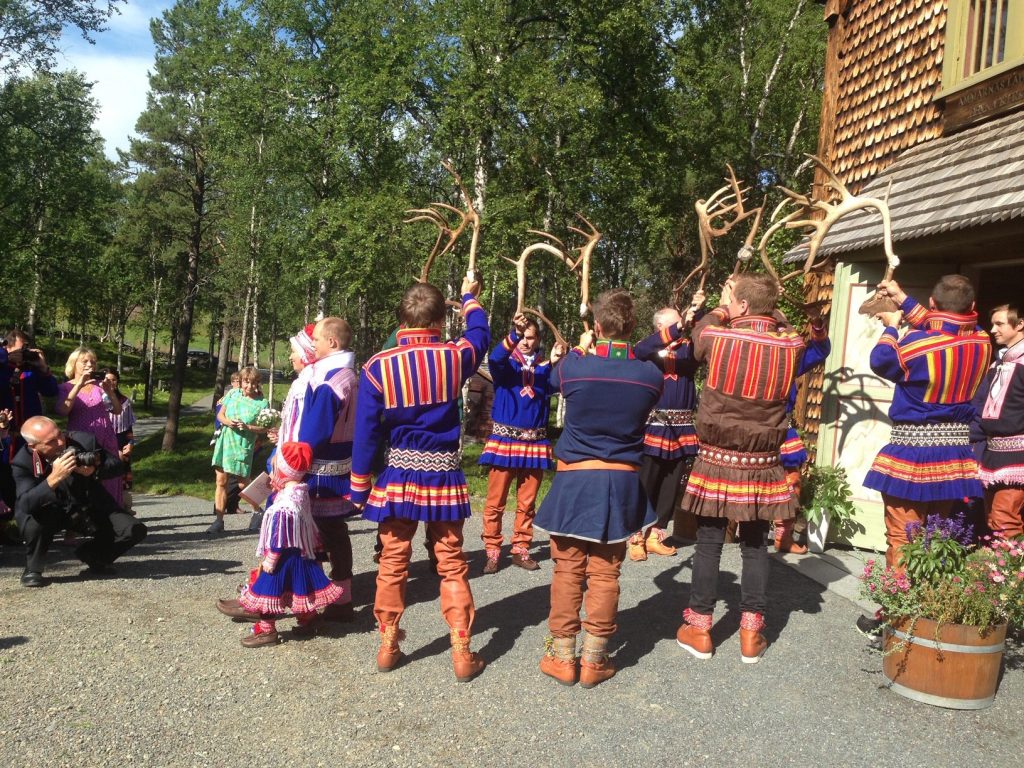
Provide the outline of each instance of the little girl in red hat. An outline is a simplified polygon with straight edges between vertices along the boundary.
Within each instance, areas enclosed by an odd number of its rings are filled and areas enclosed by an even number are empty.
[[[310,510],[308,487],[302,480],[312,464],[312,449],[307,443],[289,442],[281,445],[274,458],[272,484],[277,492],[274,502],[265,512],[256,553],[261,563],[254,582],[240,596],[239,603],[245,610],[259,614],[261,618],[241,640],[242,646],[253,647],[275,644],[280,640],[274,621],[282,615],[291,612],[299,622],[292,633],[299,636],[311,636],[318,610],[336,601],[342,594],[341,588],[329,580],[316,556],[322,548]]]

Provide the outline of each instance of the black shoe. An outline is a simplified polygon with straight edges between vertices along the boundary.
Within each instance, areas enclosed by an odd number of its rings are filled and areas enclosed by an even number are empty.
[[[225,533],[225,530],[223,518],[217,517],[213,523],[209,526],[205,532],[206,534],[217,535]]]
[[[82,579],[104,578],[116,576],[117,572],[115,568],[108,564],[97,562],[86,562],[87,567],[79,574]]]
[[[38,588],[46,586],[47,582],[39,572],[35,572],[25,571],[21,577],[20,582],[23,587],[32,588]]]
[[[881,630],[883,623],[881,620],[862,615],[856,620],[856,628],[863,634],[870,638],[881,638]]]

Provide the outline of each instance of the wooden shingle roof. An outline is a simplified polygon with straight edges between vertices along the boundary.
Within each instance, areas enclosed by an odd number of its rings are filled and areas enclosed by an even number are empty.
[[[930,235],[964,229],[994,222],[1024,217],[1024,114],[1016,113],[951,136],[927,142],[906,151],[896,161],[867,184],[860,194],[883,198],[890,183],[889,200],[895,249],[898,254],[900,243]],[[820,256],[835,256],[881,245],[883,235],[880,217],[872,211],[858,211],[840,220],[828,233],[819,252]],[[802,260],[806,253],[805,246],[797,246],[786,257],[786,262]]]
[[[947,0],[854,0],[848,6],[840,52],[841,66],[838,75],[834,143],[828,159],[837,174],[855,193],[864,181],[875,176],[905,150],[942,134],[942,115],[934,100],[942,86],[942,68]]]

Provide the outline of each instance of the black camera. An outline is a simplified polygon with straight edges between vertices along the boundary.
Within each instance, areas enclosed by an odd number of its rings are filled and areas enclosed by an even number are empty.
[[[8,364],[12,367],[18,369],[34,369],[39,367],[42,361],[38,351],[23,347],[17,350],[8,351]]]
[[[80,449],[73,445],[69,445],[62,455],[72,454],[75,459],[75,467],[94,467],[99,465],[102,460],[102,455],[100,451],[94,450],[93,451]]]
[[[101,382],[106,378],[107,370],[100,370],[95,370],[91,373],[91,377],[95,382]]]

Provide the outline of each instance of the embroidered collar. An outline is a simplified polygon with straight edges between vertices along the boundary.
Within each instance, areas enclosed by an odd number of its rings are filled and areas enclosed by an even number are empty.
[[[978,316],[976,312],[961,314],[951,313],[932,310],[928,312],[926,319],[926,326],[928,330],[939,331],[947,334],[964,336],[971,335],[976,332]]]
[[[778,327],[778,322],[772,317],[756,315],[748,315],[735,318],[730,321],[730,327],[748,329],[764,333],[776,331]]]
[[[329,354],[324,357],[317,360],[315,364],[319,363],[318,370],[334,370],[336,366],[346,368],[354,369],[355,365],[355,353],[350,350],[339,350]]]
[[[416,344],[439,343],[441,340],[441,331],[431,328],[408,328],[406,329],[400,329],[397,333],[397,341],[399,346],[404,346]]]
[[[599,339],[596,344],[595,352],[596,356],[611,359],[634,359],[634,355],[631,344],[625,341],[605,339]]]

